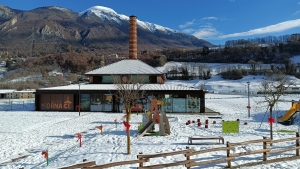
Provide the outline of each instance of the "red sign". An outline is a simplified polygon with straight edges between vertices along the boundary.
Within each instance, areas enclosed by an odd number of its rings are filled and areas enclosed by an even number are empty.
[[[268,122],[270,123],[274,123],[274,118],[268,118]]]
[[[43,151],[42,154],[46,160],[48,157],[48,152],[47,151]]]
[[[130,127],[130,124],[124,121],[123,122],[123,123],[125,127],[126,132],[129,131]]]

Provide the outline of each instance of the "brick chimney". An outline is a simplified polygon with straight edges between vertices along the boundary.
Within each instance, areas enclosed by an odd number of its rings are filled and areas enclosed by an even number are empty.
[[[137,59],[137,29],[136,24],[137,20],[136,19],[137,17],[133,15],[131,16],[130,17],[130,23],[129,40],[129,59]]]

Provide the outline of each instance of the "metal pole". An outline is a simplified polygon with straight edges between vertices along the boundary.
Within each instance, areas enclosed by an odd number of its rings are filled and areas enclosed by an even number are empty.
[[[300,131],[300,115],[299,117],[300,113],[299,115],[300,112],[298,110],[298,134]]]
[[[80,103],[81,105],[80,98],[80,83],[78,84],[79,86],[79,97],[78,95],[79,103],[78,109],[79,113],[79,117],[80,115],[80,110],[81,108]]]
[[[250,92],[249,88],[250,82],[247,82],[248,86],[248,117],[250,117]]]

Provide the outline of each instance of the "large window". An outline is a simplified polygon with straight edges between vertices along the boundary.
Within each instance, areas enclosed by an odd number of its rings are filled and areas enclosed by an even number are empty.
[[[113,84],[114,82],[113,78],[114,77],[110,76],[106,75],[108,76],[103,76],[102,79],[102,83],[105,84]]]
[[[179,113],[186,112],[187,107],[186,103],[186,99],[184,98],[173,98],[173,102],[172,106],[173,104],[172,108],[174,113],[177,113],[175,112]]]
[[[100,105],[102,103],[103,99],[103,95],[101,94],[92,94],[91,97],[91,105]]]
[[[200,98],[195,97],[187,96],[187,112],[195,113],[196,112],[200,112]]]
[[[81,110],[84,111],[90,111],[90,94],[81,94],[80,96],[80,100]]]
[[[105,102],[103,111],[112,111],[113,107],[113,98],[111,94],[105,94],[104,96]]]

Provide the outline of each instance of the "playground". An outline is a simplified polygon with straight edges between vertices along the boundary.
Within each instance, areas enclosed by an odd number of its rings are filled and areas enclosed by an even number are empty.
[[[143,117],[145,113],[133,113],[131,116],[130,126],[131,142],[131,155],[126,155],[126,129],[123,123],[123,113],[104,113],[82,112],[80,117],[77,112],[38,112],[28,109],[25,111],[18,110],[10,111],[0,111],[1,120],[0,125],[1,144],[0,147],[1,152],[0,157],[0,168],[8,169],[17,168],[58,168],[68,166],[85,161],[96,161],[97,166],[98,165],[127,160],[135,160],[138,154],[151,154],[164,153],[185,150],[187,146],[196,150],[201,150],[224,147],[221,140],[217,138],[224,138],[224,143],[228,142],[233,143],[259,139],[263,137],[269,137],[269,126],[267,108],[265,105],[256,105],[255,102],[259,101],[260,97],[251,98],[252,108],[248,118],[247,97],[242,95],[232,95],[208,94],[206,101],[207,107],[222,114],[221,118],[211,118],[209,116],[167,113],[166,115],[169,125],[169,134],[147,136],[146,134],[139,137],[140,132],[138,128],[143,122]],[[280,139],[294,137],[296,131],[298,131],[298,122],[291,125],[282,125],[276,121],[281,116],[281,118],[293,107],[291,101],[300,99],[297,95],[283,97],[283,99],[291,102],[280,102],[275,106],[274,113],[275,120],[273,125],[274,139]],[[300,160],[289,161],[263,165],[264,168],[291,168],[300,164]],[[252,155],[244,156],[232,161],[232,166],[244,163],[261,161],[262,157],[254,154]],[[158,158],[150,162],[153,164],[169,163],[182,160],[181,157],[173,156],[169,158]],[[212,153],[200,154],[194,157],[203,160],[208,160],[213,157],[224,156],[224,152],[214,152]],[[232,153],[239,153],[253,150],[263,145],[245,145],[236,148]],[[206,168],[220,168],[226,166],[227,162],[221,162],[216,164],[210,164],[203,166]],[[281,154],[273,154],[267,158],[288,156],[294,153],[292,151]],[[188,142],[189,137],[198,138],[215,138],[211,139],[193,140],[191,145]],[[154,123],[154,132],[160,132],[160,123]],[[113,168],[128,168],[137,167],[137,165],[126,165]],[[292,142],[283,142],[280,146],[290,146]],[[228,128],[224,128],[223,123],[228,123]],[[175,166],[169,168],[181,168],[184,166]],[[299,113],[295,113],[292,117],[296,117]],[[251,168],[257,168],[257,165]]]

